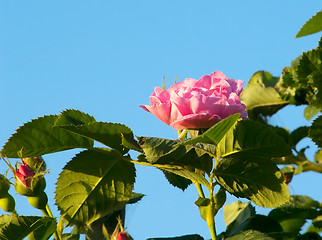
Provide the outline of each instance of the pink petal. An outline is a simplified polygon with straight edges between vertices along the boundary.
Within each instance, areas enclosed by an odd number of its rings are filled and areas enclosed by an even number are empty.
[[[216,71],[210,74],[210,76],[214,79],[227,79],[226,75],[220,71]]]
[[[160,104],[154,104],[153,106],[145,105],[141,106],[143,109],[151,113],[159,119],[165,123],[169,125],[170,125],[171,121],[172,122],[170,117],[171,109],[171,104],[169,103],[164,103]]]
[[[221,120],[222,119],[218,116],[217,115],[213,116],[206,114],[201,113],[199,114],[193,114],[185,116],[182,118],[177,120],[170,124],[173,128],[179,131],[180,130],[187,129],[191,129],[208,128],[212,126]]]
[[[210,75],[205,75],[201,77],[194,85],[194,87],[200,87],[208,89],[210,89],[212,85],[212,79]]]
[[[18,170],[20,174],[21,174],[26,177],[33,177],[35,174],[33,170],[26,164],[21,164]]]
[[[185,98],[176,96],[173,96],[171,99],[171,100],[173,104],[180,113],[183,116],[188,115],[193,113],[190,106],[191,102],[190,99]],[[176,119],[174,118],[173,118],[174,120]]]
[[[27,187],[27,184],[25,180],[25,176],[23,176],[20,172],[16,171],[15,170],[15,174],[17,178],[21,183]]]

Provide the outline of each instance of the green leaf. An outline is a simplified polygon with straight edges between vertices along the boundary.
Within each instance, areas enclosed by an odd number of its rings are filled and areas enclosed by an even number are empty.
[[[314,157],[315,162],[319,164],[322,164],[322,150],[321,149],[317,151]]]
[[[313,232],[308,231],[305,233],[299,236],[300,237],[295,240],[310,240],[314,239],[315,240],[319,240],[321,239],[321,235],[317,233],[320,231],[321,233],[321,230],[317,229],[316,228],[314,232],[314,229]]]
[[[206,154],[213,157],[214,156],[216,156],[216,149],[215,145],[211,144],[203,143],[194,143],[196,144],[187,145],[185,146],[187,151],[189,151],[193,148],[195,151],[198,157],[202,157]],[[205,161],[200,159],[201,163]],[[204,164],[199,164],[202,165],[206,165]]]
[[[184,191],[192,182],[189,179],[185,178],[173,173],[165,171],[163,171],[163,172],[165,176],[169,182],[169,183],[175,187],[177,187],[182,190]]]
[[[249,218],[255,216],[255,209],[250,203],[250,202],[243,203],[239,201],[228,204],[223,207],[223,211],[225,224],[227,226],[231,224],[232,222],[236,222],[238,225],[245,221]]]
[[[264,240],[275,240],[275,239],[265,234],[255,230],[248,230],[238,234],[231,237],[225,238],[227,240],[259,240],[257,239]]]
[[[144,153],[146,161],[153,164],[157,163],[160,164],[171,164],[187,166],[187,165],[192,166],[210,173],[212,166],[212,161],[210,156],[215,156],[216,152],[215,144],[219,143],[226,133],[234,124],[239,118],[240,114],[235,114],[221,121],[206,131],[206,132],[199,136],[182,142],[178,140],[172,140],[150,137],[139,137],[139,143]]]
[[[308,103],[313,106],[320,109],[322,108],[322,84],[320,80],[322,76],[322,48],[317,48],[310,51],[304,52],[295,71],[295,75],[293,75],[298,83],[299,86],[297,91],[301,91],[303,96]]]
[[[59,127],[80,135],[91,139],[99,142],[114,149],[116,149],[125,154],[129,149],[125,148],[122,143],[122,136],[126,136],[129,138],[133,138],[133,134],[130,128],[129,128],[124,125],[115,123],[98,122],[95,122],[84,125],[73,125],[59,126]]]
[[[307,52],[304,52],[298,68],[298,74],[301,78],[305,78],[306,77],[308,81],[308,84],[312,86],[313,90],[313,92],[306,98],[310,105],[312,105],[316,107],[317,108],[322,108],[322,85],[321,81],[322,75],[322,48],[318,48]]]
[[[279,80],[279,78],[277,77],[272,76],[269,72],[263,71],[256,71],[258,72],[254,73],[248,82],[248,85],[258,85],[264,87],[275,87]]]
[[[215,205],[215,209],[214,209],[216,212],[217,213],[220,208],[222,208],[225,203],[227,198],[226,194],[226,190],[225,189],[221,187],[216,194],[215,193],[213,198]],[[215,213],[214,215],[216,215]]]
[[[271,234],[275,234],[281,232],[283,230],[281,226],[278,222],[271,218],[263,215],[256,215],[252,217],[247,219],[243,222],[240,224],[234,224],[233,229],[232,227],[228,233],[228,237],[244,231],[247,230],[256,230],[263,233],[268,234],[266,235],[271,236]],[[279,239],[283,239],[281,238],[276,238]]]
[[[132,193],[132,195],[128,203],[128,204],[132,204],[136,203],[142,199],[145,195],[140,193]]]
[[[125,153],[129,150],[123,146],[123,139],[133,144],[136,143],[131,129],[124,125],[115,123],[96,122],[94,118],[86,114],[79,111],[71,110],[67,110],[60,115],[54,125],[91,139],[97,141],[110,147],[118,150]]]
[[[218,145],[217,152],[218,156],[226,157],[233,154],[254,155],[269,157],[280,157],[290,155],[291,151],[289,147],[285,142],[282,137],[276,134],[274,130],[270,127],[264,124],[255,121],[249,120],[244,121],[240,121],[229,131]]]
[[[290,102],[283,100],[277,90],[274,88],[280,78],[274,77],[269,73],[263,71],[259,71],[254,74],[249,81],[248,85],[243,91],[240,97],[242,102],[246,105],[248,112],[252,112],[256,115],[260,114],[267,115],[271,116],[272,115],[285,106]]]
[[[213,126],[201,135],[197,137],[179,143],[179,145],[189,145],[199,143],[208,143],[212,144],[217,145],[225,135],[234,125],[236,123],[240,116],[240,114],[235,114],[231,116],[222,120]]]
[[[188,166],[196,168],[208,172],[210,172],[212,168],[212,158],[208,155],[212,150],[211,146],[204,144],[200,143],[192,145],[183,146],[179,144],[179,140],[172,140],[160,138],[152,137],[138,137],[140,146],[144,153],[144,160],[152,164],[169,164],[181,166]]]
[[[145,158],[148,162],[153,164],[155,163],[162,162],[162,157],[163,158],[166,158],[174,160],[181,157],[186,153],[186,149],[183,147],[178,147],[179,140],[172,140],[160,138],[152,137],[138,137],[139,143],[144,152]]]
[[[303,25],[303,26],[297,34],[296,37],[297,38],[305,36],[316,33],[322,30],[322,11],[320,11]]]
[[[16,131],[5,145],[1,151],[4,156],[13,158],[38,156],[55,152],[76,148],[92,148],[93,144],[93,141],[87,138],[82,137],[53,126],[57,119],[57,115],[52,115],[39,118],[25,124]]]
[[[284,212],[279,211],[281,210],[275,210],[277,211],[273,211],[269,216],[273,218],[279,222],[285,232],[294,232],[296,233],[300,231],[302,227],[305,223],[306,222],[306,218],[301,216],[293,216],[291,215],[295,213],[294,212],[290,213]]]
[[[281,137],[282,137],[282,138],[286,144],[289,144],[290,138],[290,133],[287,127],[284,128],[276,126],[270,126],[272,130],[274,130],[275,133]]]
[[[289,209],[297,208],[304,209],[314,208],[315,209],[320,207],[320,206],[319,202],[312,199],[311,197],[303,195],[292,195],[289,202],[288,203],[281,206],[280,208],[285,210],[286,212]]]
[[[69,223],[82,227],[89,224],[98,219],[116,210],[120,209],[131,199],[135,178],[135,169],[133,164],[124,160],[118,151],[108,150],[97,150],[87,150],[77,155],[65,166],[58,179],[55,199],[61,214],[66,214],[65,217]]]
[[[96,122],[95,118],[89,115],[78,110],[69,109],[62,112],[61,113],[58,117],[55,123],[55,126],[66,125],[72,125],[76,126]]]
[[[187,169],[183,167],[170,165],[159,165],[156,167],[163,171],[165,171],[178,175],[182,177],[190,180],[194,183],[198,183],[203,185],[207,187],[208,188],[210,187],[209,183],[202,175],[191,170]]]
[[[237,197],[247,198],[259,206],[266,207],[277,207],[289,200],[289,194],[286,183],[285,184],[283,175],[272,161],[266,157],[252,157],[240,155],[220,160],[214,172],[216,181],[229,192]]]
[[[2,215],[0,218],[0,240],[7,240],[9,239],[22,240],[34,231],[37,236],[39,240],[47,240],[54,232],[56,228],[56,223],[54,219],[49,217],[25,216]],[[47,229],[44,227],[48,227]]]
[[[195,168],[203,171],[209,173],[211,172],[213,164],[213,159],[209,153],[208,155],[209,152],[213,150],[214,146],[210,146],[206,144],[202,143],[198,143],[190,146],[185,146],[186,150],[186,154],[185,154],[180,158],[176,160],[173,164],[183,166]]]
[[[320,112],[320,109],[312,105],[307,106],[304,110],[304,116],[307,121],[309,121]]]
[[[185,190],[191,182],[198,182],[207,186],[209,182],[200,175],[195,173],[194,168],[197,168],[206,172],[210,172],[212,168],[212,158],[206,154],[200,153],[200,149],[195,150],[192,146],[183,146],[177,145],[178,141],[159,138],[149,137],[139,137],[139,142],[143,151],[145,155],[140,155],[138,158],[142,161],[148,162],[155,165],[158,168],[163,171],[166,177],[170,184],[183,190]]]
[[[307,109],[305,114],[309,117],[313,115],[316,109],[322,109],[322,84],[320,80],[322,76],[322,49],[321,44],[316,48],[310,51],[305,52],[295,60],[292,63],[291,67],[285,68],[284,75],[282,79],[283,82],[280,87],[283,91],[283,98],[289,99],[290,103],[297,105],[305,104],[305,105],[309,104],[311,107]]]
[[[290,135],[290,145],[291,147],[295,147],[302,139],[308,137],[309,133],[309,127],[303,126],[294,130]]]
[[[320,213],[320,215],[316,217],[316,218],[312,220],[312,225],[316,228],[320,229],[321,232],[322,230],[322,213]]]
[[[315,201],[309,197],[305,196],[295,196],[290,197],[290,202],[285,204],[278,208],[273,209],[268,216],[274,219],[280,223],[282,227],[284,232],[293,232],[298,233],[302,227],[305,223],[307,219],[315,219],[318,215],[318,210],[315,208],[319,207],[319,203]]]
[[[122,133],[122,145],[127,148],[130,149],[134,150],[138,152],[141,152],[142,154],[142,150],[139,144],[133,137],[132,135],[131,137],[128,135],[123,135]]]
[[[56,229],[56,222],[54,219],[45,217],[39,220],[40,223],[38,228],[34,230],[31,234],[30,233],[28,237],[30,240],[33,236],[35,240],[41,240],[39,239],[45,240],[49,239],[54,233]]]
[[[306,232],[307,230],[307,233],[316,233],[317,234],[321,232],[322,232],[322,228],[316,228],[315,226],[311,225],[307,228]],[[317,235],[317,237],[316,239],[320,239],[318,237],[320,237],[320,235]]]
[[[322,145],[322,115],[313,121],[313,122],[310,128],[309,132],[309,136],[321,149]]]

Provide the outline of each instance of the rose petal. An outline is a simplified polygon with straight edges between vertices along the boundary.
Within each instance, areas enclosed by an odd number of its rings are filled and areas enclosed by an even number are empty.
[[[170,125],[171,121],[172,123],[170,115],[171,111],[171,104],[169,103],[166,103],[162,104],[155,104],[152,106],[144,105],[143,109],[146,110],[147,110],[159,119],[165,123],[169,125]]]
[[[212,126],[221,120],[220,116],[214,115],[210,115],[205,113],[201,113],[199,114],[193,114],[185,116],[170,124],[173,128],[179,131],[180,130],[187,129],[208,128]]]

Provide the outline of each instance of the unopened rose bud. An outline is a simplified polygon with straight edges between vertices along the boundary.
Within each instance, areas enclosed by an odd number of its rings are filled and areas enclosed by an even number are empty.
[[[45,180],[43,176],[36,176],[34,170],[24,163],[22,163],[19,167],[19,169],[15,171],[15,188],[17,192],[21,195],[27,196],[36,195],[44,190],[46,186],[46,184]]]
[[[0,199],[0,205],[1,209],[7,212],[13,212],[15,209],[15,201],[13,197],[7,192],[7,193],[1,196]]]
[[[9,181],[4,175],[0,174],[0,197],[1,197],[8,193],[10,187],[10,183]]]
[[[39,196],[29,196],[28,199],[29,202],[32,207],[39,209],[45,209],[48,201],[48,198],[45,192],[41,192]]]
[[[31,157],[23,158],[22,161],[35,171],[37,172],[41,171],[42,172],[46,170],[46,164],[43,158],[41,156],[39,157]]]
[[[119,232],[117,238],[117,240],[128,240],[132,239],[129,235],[128,233],[124,232]]]

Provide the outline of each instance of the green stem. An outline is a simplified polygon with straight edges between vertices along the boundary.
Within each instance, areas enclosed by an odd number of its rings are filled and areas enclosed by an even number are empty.
[[[189,130],[185,129],[183,131],[179,133],[178,139],[180,140],[184,140],[184,138],[186,138],[188,131]]]
[[[52,217],[53,218],[54,218],[52,213],[48,204],[46,206],[46,211],[48,212],[48,216]]]
[[[49,216],[47,211],[45,210],[47,209],[40,209],[40,210],[44,216]]]
[[[47,204],[45,209],[40,209],[44,216],[48,216],[52,218],[54,218],[52,213],[48,204]],[[54,236],[56,240],[62,240],[60,236],[57,231],[57,228],[54,233]]]
[[[310,161],[304,156],[292,156],[294,155],[286,157],[278,158],[274,159],[275,164],[284,164],[282,165],[291,164],[295,164],[298,166],[303,166],[303,168],[302,172],[313,171],[320,173],[322,173],[322,164],[318,164]]]
[[[217,237],[215,228],[214,215],[212,219],[210,217],[208,221],[207,220],[209,230],[211,235],[212,240],[217,240]]]
[[[209,177],[209,181],[210,185],[209,191],[210,207],[207,219],[206,222],[207,220],[208,227],[211,234],[212,240],[216,240],[217,238],[215,227],[215,220],[214,220],[216,212],[215,209],[214,195],[213,193],[215,185],[213,181],[214,174],[212,172]]]
[[[194,183],[198,191],[199,195],[201,198],[205,198],[205,196],[203,190],[201,186],[202,185],[198,183]]]

